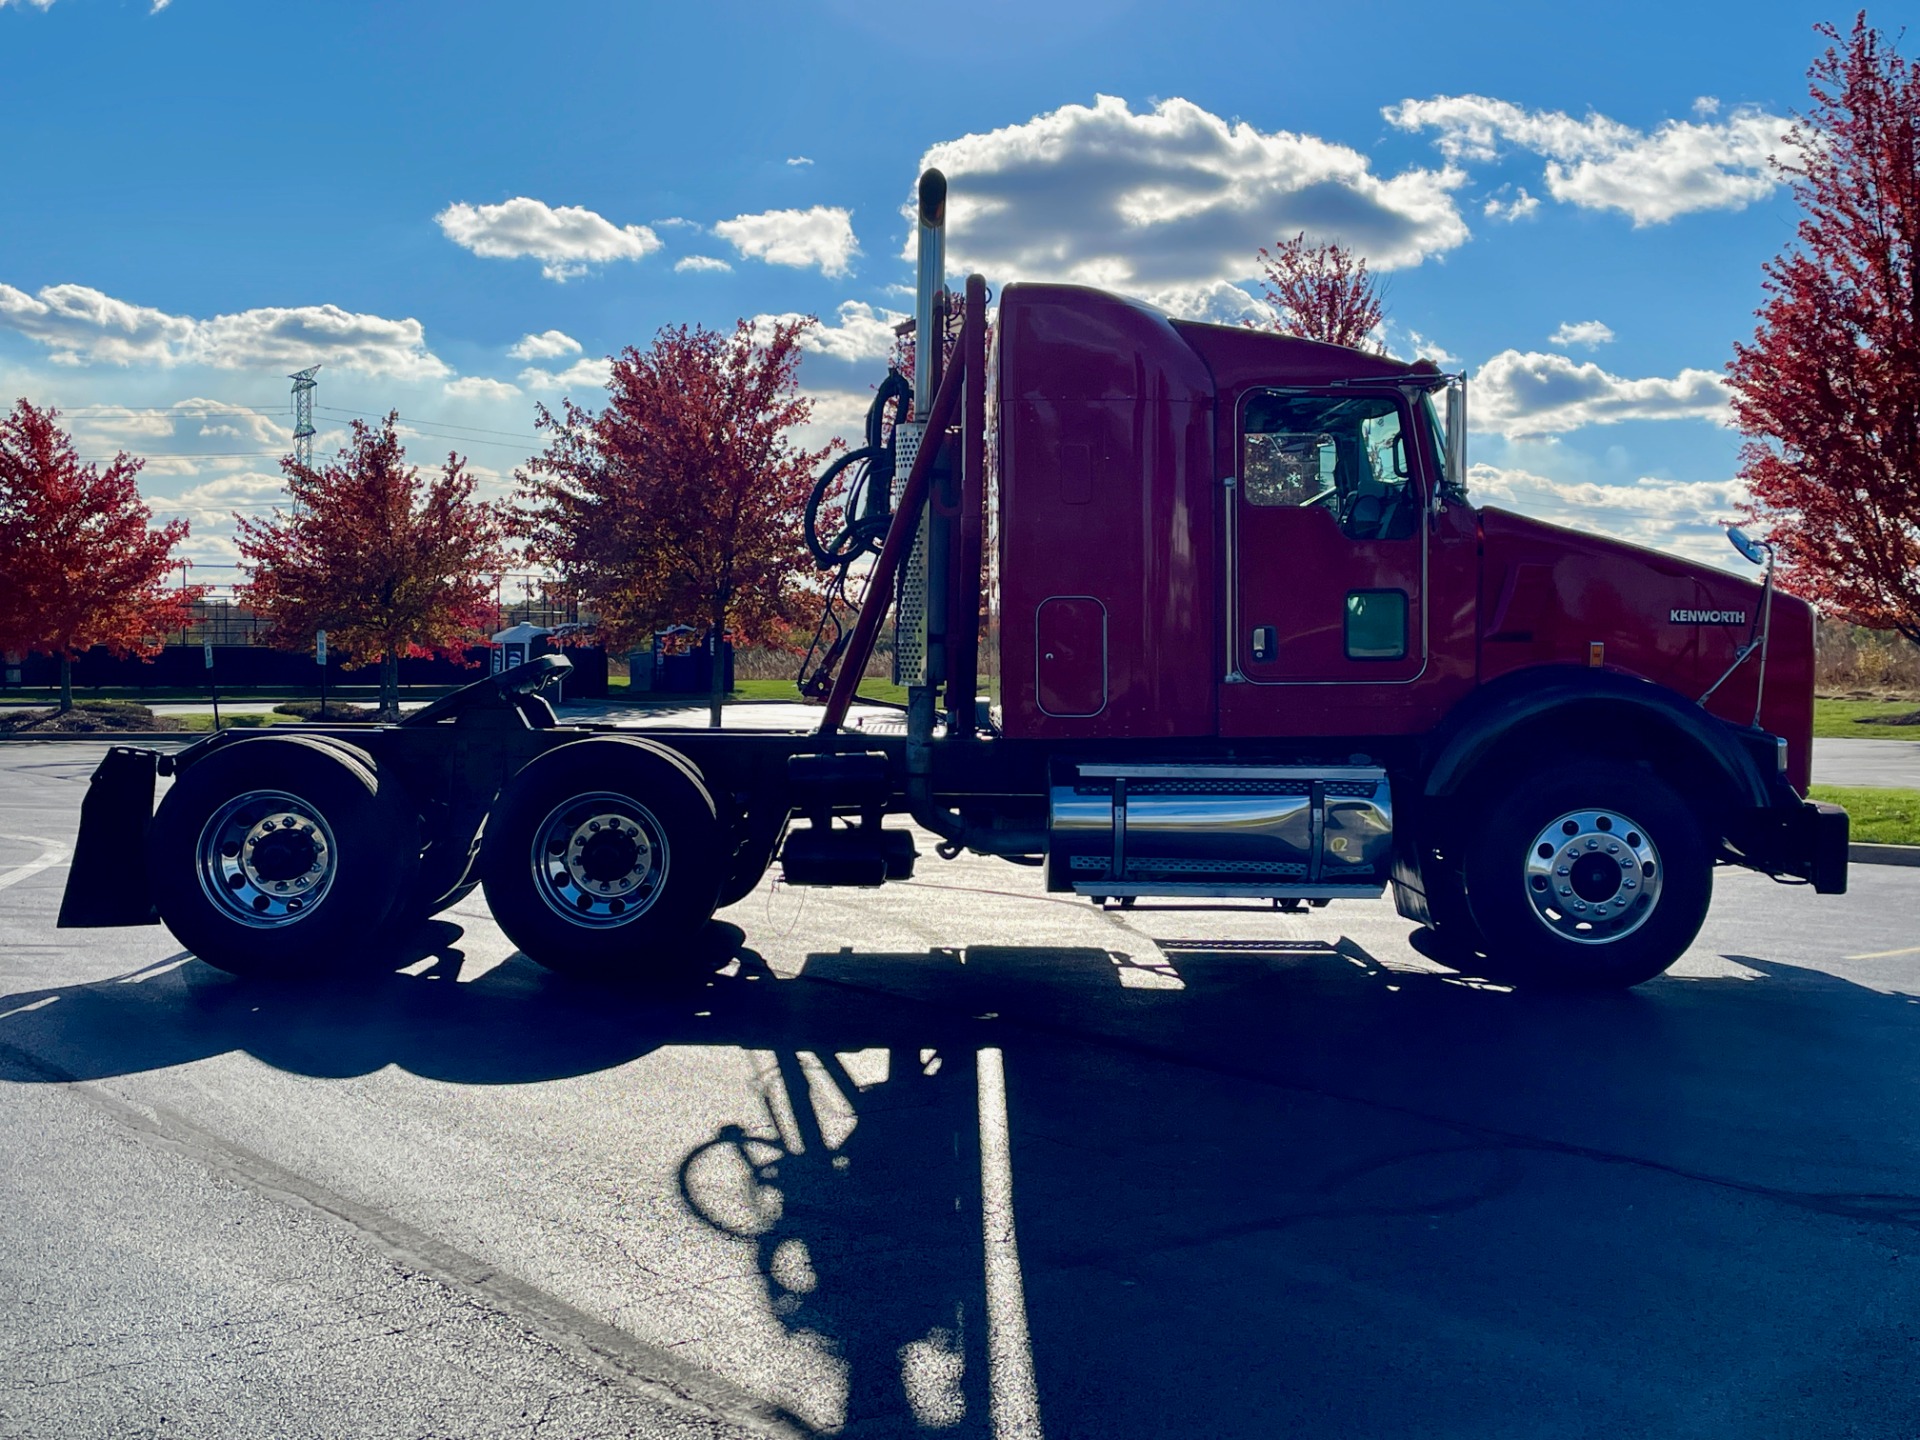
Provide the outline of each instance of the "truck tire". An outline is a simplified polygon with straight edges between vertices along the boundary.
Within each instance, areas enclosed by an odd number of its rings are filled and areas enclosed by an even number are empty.
[[[1559,770],[1538,772],[1498,804],[1466,845],[1464,870],[1468,904],[1494,974],[1550,988],[1627,988],[1660,974],[1688,948],[1704,921],[1712,891],[1712,853],[1699,821],[1683,797],[1657,775],[1626,764],[1584,761]]]
[[[480,887],[478,856],[485,817],[468,831],[457,835],[436,837],[423,825],[421,852],[413,883],[400,898],[391,920],[398,941],[414,936],[428,919],[454,906]],[[336,735],[314,735],[303,737],[347,755],[370,771],[377,767],[368,751]]]
[[[383,781],[366,753],[308,736],[243,738],[188,767],[163,798],[149,832],[145,864],[159,916],[182,945],[213,966],[245,976],[293,977],[376,967],[392,957],[404,935],[396,921],[401,900],[415,884],[419,858],[419,816],[398,786]]]
[[[530,762],[511,782],[489,818],[481,863],[487,902],[504,932],[529,958],[558,973],[631,982],[663,981],[685,973],[695,957],[693,937],[712,915],[723,878],[722,833],[711,795],[695,767],[665,747],[631,737],[596,737],[563,745]]]

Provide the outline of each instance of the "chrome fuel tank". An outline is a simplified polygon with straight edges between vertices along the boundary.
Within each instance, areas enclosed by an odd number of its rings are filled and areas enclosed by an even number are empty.
[[[1390,876],[1392,843],[1390,783],[1384,770],[1367,766],[1319,767],[1202,764],[1141,766],[1085,764],[1072,767],[1050,787],[1048,887],[1052,890],[1115,896],[1152,894],[1317,898],[1378,894]]]

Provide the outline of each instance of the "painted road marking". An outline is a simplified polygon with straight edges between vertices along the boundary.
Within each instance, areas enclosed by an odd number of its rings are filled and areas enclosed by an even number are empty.
[[[1908,955],[1920,954],[1920,946],[1911,946],[1903,948],[1881,952],[1874,952],[1844,957],[1848,960],[1867,960],[1883,958],[1891,958]]]
[[[0,891],[43,871],[65,864],[70,859],[70,853],[62,843],[38,837],[19,835],[0,835],[0,839],[41,846],[43,853],[36,861],[0,872]]]
[[[1028,1318],[1014,1222],[1009,1126],[1002,1051],[987,1047],[977,1053],[978,1098],[990,1412],[994,1440],[1040,1440],[1042,1433]]]

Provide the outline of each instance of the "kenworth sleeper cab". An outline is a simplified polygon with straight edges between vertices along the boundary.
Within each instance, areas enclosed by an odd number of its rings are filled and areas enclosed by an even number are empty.
[[[218,734],[172,755],[116,747],[91,786],[61,924],[165,923],[197,955],[228,970],[269,973],[358,964],[479,884],[505,933],[532,959],[561,970],[635,978],[668,972],[715,909],[743,898],[776,862],[790,885],[879,885],[914,873],[914,833],[882,822],[906,814],[950,856],[964,849],[1043,865],[1047,889],[1107,903],[1162,896],[1298,907],[1385,892],[1449,964],[1538,984],[1623,986],[1657,975],[1688,947],[1707,913],[1715,865],[1733,863],[1835,894],[1846,888],[1847,815],[1809,801],[1814,656],[1809,606],[1712,568],[1471,503],[1465,488],[1464,381],[1434,368],[1290,337],[1172,319],[1148,306],[1074,285],[1010,284],[1001,296],[989,352],[984,282],[970,278],[950,364],[937,344],[945,180],[923,176],[916,393],[931,403],[867,450],[866,541],[835,560],[871,564],[858,622],[840,644],[820,726],[785,734],[561,724],[539,693],[567,664],[548,656],[462,690],[391,725]],[[848,711],[888,610],[908,699],[903,726],[849,729]],[[154,814],[155,773],[175,778]]]

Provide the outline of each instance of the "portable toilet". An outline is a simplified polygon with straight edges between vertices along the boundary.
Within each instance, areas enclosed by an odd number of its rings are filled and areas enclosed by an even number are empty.
[[[498,674],[523,663],[541,653],[537,643],[553,633],[548,628],[522,623],[496,633],[491,637],[494,647],[491,658],[491,673]]]

